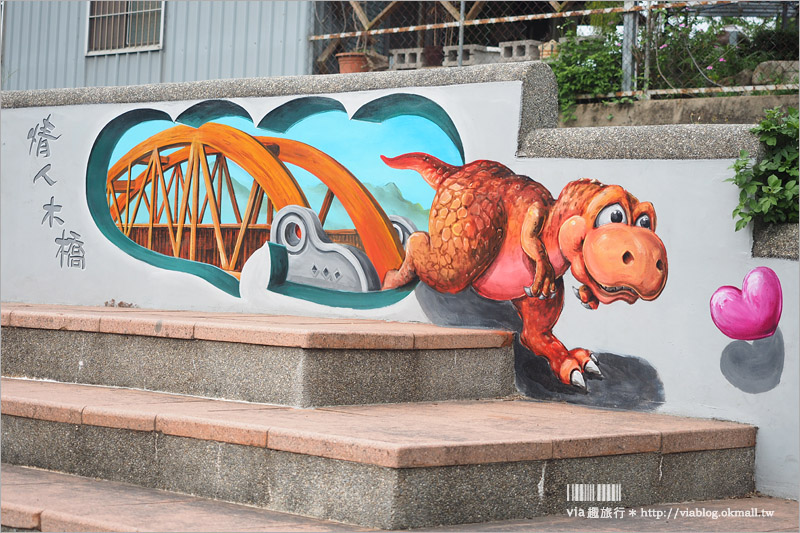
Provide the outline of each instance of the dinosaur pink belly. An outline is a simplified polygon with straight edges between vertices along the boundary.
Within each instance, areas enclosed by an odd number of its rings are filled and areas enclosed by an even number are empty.
[[[515,250],[501,250],[500,254],[484,273],[473,282],[472,287],[483,297],[495,300],[511,300],[525,295],[524,286],[530,286],[533,280],[534,272],[534,265],[525,254],[521,247],[517,246]]]

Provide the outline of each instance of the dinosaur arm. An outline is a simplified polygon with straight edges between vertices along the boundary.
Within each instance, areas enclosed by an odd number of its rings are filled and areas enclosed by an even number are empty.
[[[529,290],[533,296],[552,296],[556,291],[556,275],[548,257],[547,250],[540,237],[546,216],[545,211],[535,204],[529,207],[523,221],[521,236],[521,245],[526,255],[534,262],[535,268],[534,278]]]
[[[583,306],[588,309],[597,309],[599,305],[599,301],[589,286],[583,284],[578,289],[573,289],[577,298],[578,298]]]

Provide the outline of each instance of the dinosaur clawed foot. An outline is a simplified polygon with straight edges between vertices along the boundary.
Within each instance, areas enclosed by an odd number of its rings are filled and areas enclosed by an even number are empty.
[[[569,356],[562,361],[558,374],[562,382],[576,387],[584,391],[588,388],[583,374],[590,374],[596,377],[602,378],[602,373],[597,365],[597,360],[593,353],[580,347],[569,351]]]

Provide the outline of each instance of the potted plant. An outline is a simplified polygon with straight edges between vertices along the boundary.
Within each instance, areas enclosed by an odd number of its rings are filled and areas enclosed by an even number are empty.
[[[370,71],[366,53],[365,51],[355,51],[348,52],[343,52],[336,55],[339,66],[339,73],[346,73],[365,72]]]
[[[353,50],[348,52],[343,52],[336,55],[339,65],[339,73],[346,73],[363,72],[385,70],[388,68],[388,58],[378,53],[368,45],[369,36],[360,34]]]

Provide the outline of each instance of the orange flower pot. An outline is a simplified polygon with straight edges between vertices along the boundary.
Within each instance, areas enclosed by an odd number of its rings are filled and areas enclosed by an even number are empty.
[[[366,72],[370,70],[366,54],[359,52],[347,52],[335,55],[339,63],[339,72],[343,73]]]

